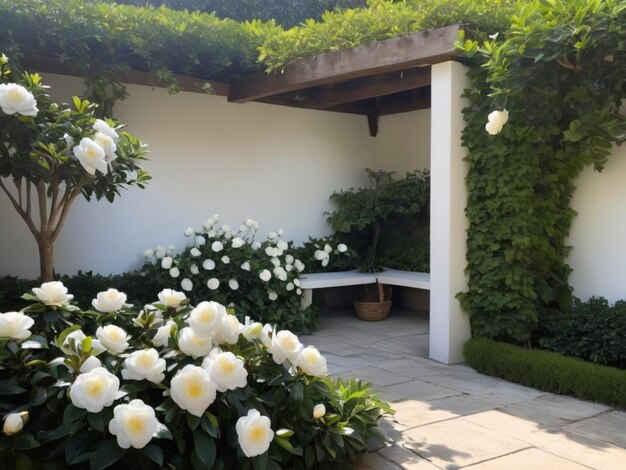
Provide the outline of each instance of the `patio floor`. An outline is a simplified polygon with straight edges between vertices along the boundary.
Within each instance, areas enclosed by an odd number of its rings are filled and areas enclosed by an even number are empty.
[[[361,459],[358,468],[363,470],[428,469],[532,469],[561,470],[593,468],[611,470],[626,469],[626,411],[599,404],[544,392],[480,374],[463,364],[449,366],[428,359],[428,318],[426,314],[404,309],[394,309],[388,319],[382,322],[361,322],[349,310],[324,312],[318,333],[301,337],[302,343],[315,345],[326,356],[331,374],[346,377],[357,377],[372,384],[381,397],[391,402],[396,414],[385,419],[383,426],[394,442],[391,446],[379,449]]]

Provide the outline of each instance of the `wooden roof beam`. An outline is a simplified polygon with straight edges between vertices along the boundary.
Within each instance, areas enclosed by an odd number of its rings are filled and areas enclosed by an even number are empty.
[[[296,60],[288,64],[279,72],[266,73],[260,72],[242,76],[239,81],[231,82],[228,97],[229,101],[242,103],[306,88],[373,75],[430,65],[448,60],[458,55],[454,44],[457,39],[461,25],[452,25],[446,27],[418,32],[408,36],[394,38],[361,46],[351,49]]]

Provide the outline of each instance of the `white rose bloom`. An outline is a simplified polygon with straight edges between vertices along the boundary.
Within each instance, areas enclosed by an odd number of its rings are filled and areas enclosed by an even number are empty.
[[[331,246],[329,244],[325,244],[324,249],[325,252],[330,254],[333,250]]]
[[[261,416],[257,410],[251,409],[245,417],[240,417],[236,423],[236,430],[239,444],[243,452],[246,457],[253,457],[265,453],[269,448],[270,444],[274,437],[274,433],[271,428],[271,422],[269,418],[265,416]]]
[[[322,250],[316,250],[314,253],[314,258],[319,261],[322,261],[329,258],[329,254],[326,251]]]
[[[148,259],[150,259],[155,256],[155,254],[154,250],[150,249],[147,249],[149,250],[144,251],[143,256]]]
[[[303,262],[297,259],[294,261],[294,265],[298,271],[298,272],[302,272],[304,270],[305,266]]]
[[[278,235],[281,236],[284,234],[284,229],[282,228],[280,228],[277,232]]]
[[[117,289],[110,288],[106,291],[98,293],[96,299],[92,299],[92,306],[101,313],[108,313],[115,312],[121,310],[125,305],[127,298],[126,294],[118,291]]]
[[[86,410],[91,413],[100,413],[105,406],[110,406],[114,401],[119,390],[120,380],[104,368],[98,367],[89,372],[80,374],[71,386],[69,392],[70,398],[74,406]]]
[[[238,281],[235,279],[230,279],[228,282],[228,284],[231,290],[237,290],[239,287]]]
[[[208,237],[210,238],[214,238],[216,235],[216,231],[214,230],[209,230],[207,233]]]
[[[219,287],[220,283],[220,281],[216,278],[212,278],[207,281],[207,287],[211,290],[215,290]]]
[[[244,225],[250,228],[254,227],[255,223],[255,221],[249,218],[247,218],[244,223]]]
[[[279,267],[281,264],[279,259],[275,257],[274,257],[270,260],[274,267]]]
[[[210,259],[206,259],[203,263],[203,268],[206,270],[213,270],[215,267],[216,266],[214,261]]]
[[[257,241],[256,241],[251,244],[252,249],[256,251],[257,250],[261,247],[261,243]]]
[[[96,121],[93,126],[93,130],[104,134],[110,137],[116,143],[118,142],[119,136],[115,129],[111,128],[104,120],[100,119],[96,119]]]
[[[190,237],[194,235],[195,234],[195,230],[191,227],[189,227],[185,229],[184,234],[186,237]]]
[[[267,282],[271,279],[272,275],[270,271],[266,269],[265,269],[259,273],[259,276],[262,281]]]
[[[44,283],[38,288],[33,288],[32,291],[39,300],[46,305],[51,306],[62,307],[68,305],[73,298],[73,295],[67,294],[68,290],[60,281],[52,281],[50,282]]]
[[[264,324],[259,335],[262,342],[270,354],[272,352],[272,337],[275,332],[275,328],[269,324]]]
[[[107,174],[108,169],[106,160],[105,159],[105,151],[96,142],[89,138],[83,138],[77,146],[73,147],[73,153],[86,172],[94,176],[97,169],[99,171],[103,174]]]
[[[492,135],[498,134],[502,129],[504,125],[508,120],[509,114],[507,109],[503,109],[502,111],[494,111],[488,115],[488,122],[485,127],[488,133]]]
[[[277,242],[277,248],[283,251],[286,251],[288,248],[288,243],[285,241],[281,240]]]
[[[329,263],[329,258],[325,258],[321,261],[321,265],[324,267],[328,265]]]
[[[115,143],[112,138],[101,132],[97,132],[94,137],[94,142],[100,146],[103,150],[105,154],[105,160],[109,163],[117,158],[116,152],[117,148]]]
[[[278,233],[276,232],[270,232],[267,237],[268,239],[272,240],[278,238]]]
[[[167,246],[167,253],[170,254],[174,253],[174,252],[176,249],[175,245],[171,244]]]
[[[347,247],[345,244],[341,243],[337,246],[337,250],[341,253],[342,253],[346,252],[348,248]]]
[[[155,252],[155,256],[159,259],[161,259],[165,257],[167,253],[167,251],[166,247],[162,246],[157,246]]]
[[[159,347],[167,347],[169,343],[170,338],[172,329],[175,325],[175,322],[171,320],[168,320],[165,325],[158,328],[156,333],[152,340],[153,345]]]
[[[186,298],[185,294],[181,292],[170,289],[163,289],[158,295],[159,300],[168,307],[175,308],[179,307],[180,305]]]
[[[179,268],[175,267],[174,267],[169,270],[169,273],[172,278],[176,278],[180,276],[180,272]]]
[[[78,353],[77,349],[82,343],[83,340],[86,339],[86,335],[81,331],[83,330],[78,329],[68,334],[65,338],[62,345],[59,345],[60,349],[67,355],[74,354]],[[72,347],[71,342],[73,342],[73,349]]]
[[[110,353],[115,355],[123,353],[127,349],[129,345],[128,341],[131,337],[123,329],[115,325],[108,325],[100,327],[96,330],[96,336],[99,341]]]
[[[199,269],[197,265],[193,264],[194,265],[191,265],[189,269],[191,273],[191,274],[195,275],[199,274]]]
[[[293,283],[291,282],[289,282],[285,287],[287,291],[292,291],[295,287]]]
[[[189,315],[187,322],[197,335],[204,338],[210,338],[216,330],[218,324],[223,316],[227,314],[225,307],[217,302],[211,301],[203,301],[196,306]]]
[[[285,256],[285,260],[286,264],[293,264],[294,260],[294,257],[292,255],[288,254]]]
[[[21,312],[9,312],[0,314],[0,337],[7,337],[15,339],[25,339],[31,336],[31,331],[28,329],[34,325],[34,320]]]
[[[285,280],[287,274],[284,268],[280,267],[275,267],[273,271],[274,276],[279,279],[281,280]],[[285,279],[282,278],[284,277]]]
[[[268,299],[271,301],[276,301],[278,298],[278,294],[276,292],[272,291],[271,290],[268,294]]]
[[[242,247],[245,243],[243,239],[239,237],[236,237],[232,239],[231,244],[232,248],[238,248]]]
[[[212,250],[217,253],[223,250],[223,244],[219,241],[214,241],[211,246]]]
[[[221,230],[226,233],[226,232],[230,232],[231,230],[230,226],[226,224],[224,224],[223,226],[222,224]]]
[[[98,367],[102,367],[101,361],[95,356],[89,356],[83,363],[80,367],[79,370],[80,373],[87,373]]]
[[[294,268],[293,265],[289,264],[287,264],[285,265],[285,269],[287,272],[291,272],[293,269]]]
[[[197,246],[201,246],[206,244],[206,240],[203,235],[199,235],[195,237],[195,243]]]
[[[214,401],[216,397],[216,387],[206,370],[201,367],[189,364],[179,371],[177,373],[171,381],[171,396],[175,403],[182,409],[187,411],[194,416],[201,417],[206,410]]]
[[[297,295],[301,295],[302,292],[301,289],[298,288],[296,291]]]
[[[249,262],[248,261],[244,261],[246,262],[242,263],[240,267],[241,269],[249,272],[251,268],[251,266]]]
[[[208,218],[203,224],[203,228],[208,232],[215,223],[215,220],[211,219],[213,218]]]
[[[124,368],[122,371],[122,377],[126,380],[147,380],[153,383],[158,384],[162,382],[165,377],[164,372],[166,367],[166,363],[164,359],[160,358],[156,349],[152,348],[135,351],[124,360]]]
[[[325,357],[320,354],[317,348],[309,346],[300,351],[295,360],[295,365],[301,368],[304,373],[317,377],[324,377],[328,375],[327,363]]]
[[[147,405],[140,399],[135,399],[126,404],[117,405],[114,409],[113,419],[109,423],[109,432],[117,438],[117,443],[120,448],[125,449],[132,447],[138,449],[144,448],[156,434],[159,427],[158,421],[155,415],[155,411],[151,406]]]
[[[265,248],[265,252],[267,256],[272,257],[274,257],[274,248],[270,246],[269,246]]]
[[[185,291],[192,291],[193,289],[193,282],[188,278],[184,278],[181,282],[181,288]]]
[[[294,279],[293,282],[296,287],[299,287],[301,285],[301,281],[298,279]]]
[[[167,256],[163,258],[161,262],[161,267],[164,269],[168,269],[168,270],[172,267],[172,263],[173,261],[172,257]]]
[[[194,358],[196,358],[207,355],[213,347],[213,345],[210,337],[202,337],[196,334],[191,327],[186,327],[181,329],[179,333],[178,344],[180,350],[185,354]]]
[[[275,329],[271,341],[271,348],[274,361],[278,364],[282,364],[286,359],[293,363],[299,355],[303,347],[297,336],[288,330],[283,330],[276,332]]]
[[[248,373],[244,366],[244,361],[236,356],[231,352],[222,352],[219,348],[215,348],[211,352],[203,361],[202,366],[209,374],[211,379],[216,385],[217,391],[224,392],[227,390],[233,390],[237,388],[244,388],[247,384],[247,377]]]
[[[191,256],[196,257],[200,256],[202,254],[200,250],[198,248],[194,247],[190,250],[190,252]]]
[[[10,83],[6,84],[0,84],[0,107],[4,113],[9,114],[7,115],[18,114],[28,116],[36,116],[38,112],[37,103],[33,94],[24,87],[14,83]]]
[[[250,323],[248,317],[247,319],[248,321],[242,327],[241,333],[248,341],[252,341],[256,339],[260,339],[263,327],[262,323],[256,322]]]
[[[15,413],[11,413],[7,415],[4,419],[3,432],[6,436],[10,436],[19,433],[23,428],[29,418],[29,413],[25,411],[23,412]]]
[[[314,406],[313,413],[313,418],[315,419],[319,419],[326,415],[326,409],[324,404],[317,404]]]
[[[216,326],[217,327],[213,336],[214,342],[219,345],[226,344],[232,345],[237,343],[240,334],[243,327],[235,315],[225,314],[220,319]]]
[[[229,264],[230,262],[230,258],[226,255],[222,257],[221,260],[223,264]]]

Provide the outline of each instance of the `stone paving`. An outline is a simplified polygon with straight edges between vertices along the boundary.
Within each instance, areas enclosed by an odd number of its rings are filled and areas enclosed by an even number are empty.
[[[316,345],[327,358],[330,372],[335,376],[356,377],[371,383],[380,396],[390,402],[396,411],[394,417],[386,417],[382,425],[393,441],[392,445],[378,449],[360,459],[358,468],[364,470],[430,469],[515,470],[572,470],[579,469],[626,470],[626,411],[599,404],[544,392],[480,374],[463,364],[449,366],[428,359],[428,319],[426,314],[395,308],[384,322],[361,322],[349,311],[330,311],[323,314],[320,329],[316,334],[301,337],[303,343]]]

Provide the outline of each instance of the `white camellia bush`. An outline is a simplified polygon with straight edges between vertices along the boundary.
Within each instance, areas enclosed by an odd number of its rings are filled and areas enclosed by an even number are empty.
[[[119,447],[125,449],[131,446],[138,449],[145,447],[150,440],[154,437],[157,432],[159,425],[154,409],[146,404],[141,400],[135,399],[126,404],[117,405],[114,409],[113,414],[113,418],[109,423],[108,429],[111,434],[116,436]]]
[[[274,433],[271,428],[271,423],[268,417],[262,415],[256,410],[249,410],[248,414],[238,420],[236,426],[238,441],[244,454],[248,457],[253,457],[264,453],[268,450],[270,443],[274,437]]]
[[[92,413],[98,413],[106,406],[111,406],[119,391],[120,382],[117,377],[104,368],[97,367],[88,372],[80,374],[70,388],[69,394],[73,404],[79,408],[83,408]]]

